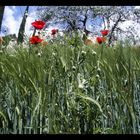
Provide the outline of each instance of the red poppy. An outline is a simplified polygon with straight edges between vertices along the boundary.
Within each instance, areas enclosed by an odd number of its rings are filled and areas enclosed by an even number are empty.
[[[58,31],[58,29],[52,29],[51,31],[51,35],[55,35]]]
[[[37,30],[38,29],[40,30],[44,28],[45,24],[46,23],[40,20],[36,21],[31,23],[33,27],[34,26]]]
[[[32,36],[30,39],[30,43],[33,44],[37,44],[42,42],[44,40],[42,39],[41,39],[37,36]]]
[[[97,37],[96,39],[99,44],[103,43],[103,38],[101,37]]]
[[[104,30],[102,31],[101,32],[102,36],[104,36],[108,35],[109,31],[110,30]]]

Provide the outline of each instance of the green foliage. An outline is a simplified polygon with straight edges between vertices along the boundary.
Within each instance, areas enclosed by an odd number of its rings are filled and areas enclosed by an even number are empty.
[[[105,47],[98,44],[98,47],[82,45],[81,41],[77,40],[76,45],[72,45],[71,42],[74,38],[65,38],[63,46],[61,41],[56,43],[50,44],[43,48],[39,46],[30,46],[30,49],[23,49],[22,46],[16,50],[15,54],[1,53],[0,66],[0,134],[40,134],[44,133],[55,134],[59,133],[68,134],[83,134],[87,133],[96,134],[102,133],[103,134],[115,133],[120,134],[136,134],[140,133],[140,113],[139,109],[140,101],[140,97],[139,93],[140,87],[140,73],[139,75],[140,67],[140,57],[138,53],[140,49],[136,47],[137,51],[133,48],[128,47],[122,48],[120,43],[119,45],[113,48]],[[101,54],[102,47],[104,47],[102,52]]]
[[[11,40],[16,40],[16,34],[10,34],[3,37],[4,43],[3,41],[3,46],[7,46]]]

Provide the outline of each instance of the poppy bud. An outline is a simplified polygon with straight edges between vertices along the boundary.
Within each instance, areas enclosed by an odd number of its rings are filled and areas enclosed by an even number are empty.
[[[83,51],[81,53],[83,56],[87,54],[85,53],[87,52]]]
[[[58,31],[58,29],[52,29],[51,31],[51,35],[55,35]]]
[[[72,66],[72,70],[75,71],[76,69],[76,67],[74,66]]]
[[[102,37],[97,37],[96,40],[100,45],[101,43],[102,45],[103,41]]]

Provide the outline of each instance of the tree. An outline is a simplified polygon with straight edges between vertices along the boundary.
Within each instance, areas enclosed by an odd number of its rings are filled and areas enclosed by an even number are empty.
[[[135,10],[135,6],[98,6],[98,11],[96,11],[97,14],[101,14],[104,18],[106,22],[106,29],[107,27],[110,31],[108,45],[112,44],[113,41],[117,40],[122,39],[122,35],[124,40],[124,38],[126,38],[132,41],[132,42],[136,42],[136,38],[135,34],[137,34],[137,31],[134,29],[132,29],[133,24],[129,25],[125,30],[124,28],[124,24],[125,26],[126,22],[131,21],[135,22],[135,24],[139,24],[139,22],[140,10],[136,9]]]
[[[94,11],[94,6],[39,6],[37,12],[37,16],[38,14],[39,18],[47,22],[47,27],[51,24],[53,23],[54,24],[60,23],[61,25],[65,24],[65,30],[69,32],[75,30],[73,31],[77,31],[79,29],[83,29],[87,36],[90,32],[90,31],[86,29],[86,23],[88,18],[96,16],[97,15],[93,12],[91,11]],[[80,25],[81,23],[81,27]]]
[[[0,30],[1,32],[1,28],[3,17],[5,6],[0,6]]]
[[[25,29],[26,19],[28,14],[29,6],[27,6],[25,12],[20,26],[18,36],[18,40],[17,38],[18,43],[22,43],[23,41]]]
[[[42,7],[38,7],[38,12],[39,18],[44,19],[42,20],[47,21],[47,27],[50,24],[55,23],[53,24],[59,23],[63,24],[66,23],[66,31],[71,32],[69,31],[80,29],[78,28],[83,29],[87,36],[91,31],[89,31],[86,27],[87,20],[90,18],[94,18],[98,16],[102,16],[104,23],[103,25],[104,29],[109,29],[110,32],[108,36],[108,45],[110,45],[116,40],[117,40],[121,39],[121,35],[122,36],[129,38],[133,43],[135,39],[136,40],[135,36],[136,32],[136,29],[132,30],[132,23],[128,28],[124,29],[122,25],[123,25],[128,21],[133,21],[138,25],[140,22],[140,9],[136,9],[135,6],[40,6]],[[80,28],[79,23],[83,24],[82,25]],[[94,30],[92,33],[94,34]],[[128,33],[129,31],[129,35],[128,37]],[[130,27],[131,25],[131,29]]]

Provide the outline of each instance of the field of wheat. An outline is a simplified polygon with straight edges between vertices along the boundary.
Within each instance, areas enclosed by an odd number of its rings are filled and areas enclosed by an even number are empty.
[[[80,40],[76,39],[71,44],[72,38],[68,38],[61,42],[57,41],[51,44],[47,44],[43,48],[39,45],[33,46],[30,45],[29,49],[22,48],[22,45],[18,47],[13,51],[9,53],[9,50],[2,50],[0,53],[0,134],[136,134],[140,133],[140,55],[140,48],[135,48],[126,43],[124,48],[120,42],[115,47],[108,47],[101,44],[96,45],[96,47],[88,45],[84,45]]]

